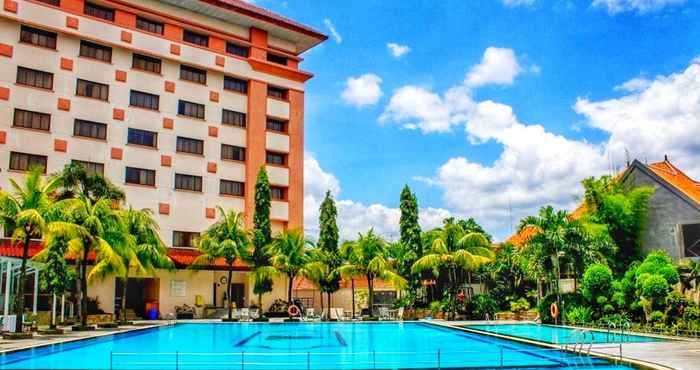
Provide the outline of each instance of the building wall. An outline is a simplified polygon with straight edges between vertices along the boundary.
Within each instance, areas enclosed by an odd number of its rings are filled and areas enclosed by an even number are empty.
[[[265,150],[289,153],[289,166],[266,166],[272,184],[287,187],[288,199],[272,201],[273,228],[277,231],[287,227],[301,228],[303,217],[303,189],[301,183],[303,164],[303,82],[255,70],[246,59],[219,53],[211,48],[226,43],[212,35],[210,39],[211,50],[170,39],[183,29],[166,23],[166,35],[160,37],[132,28],[135,16],[127,11],[117,11],[115,23],[84,16],[73,10],[82,8],[82,0],[64,0],[61,9],[31,1],[19,0],[14,11],[0,10],[0,45],[11,51],[0,57],[0,89],[7,89],[7,100],[0,99],[0,132],[5,138],[0,147],[0,184],[6,184],[8,178],[21,178],[23,174],[9,171],[10,152],[15,151],[48,156],[48,172],[58,171],[73,159],[104,163],[106,176],[126,191],[127,202],[135,207],[152,209],[161,228],[164,241],[171,246],[173,230],[201,232],[214,222],[211,211],[217,205],[246,213],[248,227],[252,225],[254,174],[265,163]],[[133,2],[147,13],[151,5],[158,13],[199,22],[215,30],[221,29],[263,50],[273,43],[278,48],[285,47],[283,40],[268,38],[265,31],[228,23],[156,1]],[[51,129],[49,133],[12,127],[14,107],[51,114]],[[21,23],[59,33],[56,51],[18,42]],[[15,85],[17,66],[54,73],[54,89],[50,91]],[[107,141],[73,137],[73,121],[77,118],[108,124]],[[109,84],[109,101],[103,101],[75,96],[77,78]],[[80,40],[88,40],[112,47],[112,62],[107,63],[78,56]],[[150,187],[126,184],[124,180],[126,166],[156,170],[156,186]],[[158,149],[126,145],[128,127],[158,132]],[[131,69],[133,52],[145,53],[163,60],[161,75]],[[128,106],[131,89],[160,95],[160,110],[154,111]],[[195,193],[173,189],[175,173],[203,176],[203,193]],[[178,99],[205,104],[206,120],[199,120],[177,115]],[[204,155],[176,153],[176,136],[205,140]],[[207,85],[202,85],[179,79],[180,64],[207,69]],[[245,197],[219,196],[219,179],[246,182]],[[221,124],[221,112],[223,108],[247,113],[248,120],[246,129]],[[220,160],[221,143],[247,147],[246,162]],[[223,90],[224,74],[250,80],[248,95]],[[265,123],[268,116],[290,120],[288,134],[266,131]],[[290,89],[294,98],[286,101],[266,97],[267,84]],[[68,110],[58,109],[58,98],[71,102]],[[69,25],[69,19],[77,20],[74,27]],[[262,36],[253,39],[252,32]]]
[[[677,238],[676,226],[683,223],[696,222],[700,217],[700,212],[685,201],[667,187],[657,181],[636,167],[629,175],[626,181],[637,186],[651,186],[656,190],[650,200],[647,223],[643,238],[642,247],[644,253],[659,249],[664,250],[675,260],[682,258],[682,247]]]

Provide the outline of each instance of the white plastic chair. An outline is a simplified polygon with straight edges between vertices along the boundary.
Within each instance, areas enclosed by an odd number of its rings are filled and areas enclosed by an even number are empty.
[[[243,321],[250,321],[250,312],[249,308],[241,308],[240,311],[240,320]]]

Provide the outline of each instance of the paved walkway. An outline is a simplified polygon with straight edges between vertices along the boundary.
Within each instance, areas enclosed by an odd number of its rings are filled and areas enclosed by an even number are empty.
[[[61,335],[45,335],[35,334],[33,339],[27,340],[5,340],[0,337],[0,353],[39,346],[68,342],[82,339],[98,337],[112,334],[149,328],[161,325],[166,322],[156,322],[147,323],[124,326],[114,329],[103,329],[99,328],[93,331],[72,332],[69,328],[65,328],[65,333]]]
[[[628,343],[622,344],[622,354],[624,358],[631,359],[661,365],[670,369],[683,370],[700,370],[700,341],[669,341],[667,342]],[[591,352],[612,356],[619,357],[619,345],[602,344],[592,346]]]

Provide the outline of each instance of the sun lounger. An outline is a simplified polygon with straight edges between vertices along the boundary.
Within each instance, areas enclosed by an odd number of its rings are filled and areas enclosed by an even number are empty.
[[[345,320],[344,309],[342,308],[331,308],[331,319],[334,319],[338,321],[343,321]]]
[[[250,312],[248,308],[241,308],[240,311],[240,321],[251,321],[250,314]]]

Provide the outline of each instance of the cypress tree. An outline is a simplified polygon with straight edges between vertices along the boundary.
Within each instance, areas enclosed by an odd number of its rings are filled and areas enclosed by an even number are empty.
[[[421,238],[421,228],[419,224],[419,209],[416,196],[411,191],[407,184],[405,185],[400,195],[400,242],[406,251],[400,273],[409,281],[409,286],[412,291],[419,287],[419,277],[411,273],[411,267],[416,260],[423,256],[423,244]]]
[[[270,265],[269,257],[265,250],[266,246],[272,241],[272,237],[270,217],[271,201],[271,191],[268,176],[265,167],[261,166],[256,178],[255,193],[254,227],[253,230],[253,243],[254,249],[252,257],[252,262],[256,268]],[[262,311],[262,295],[272,291],[272,280],[269,278],[257,278],[254,283],[254,292],[258,297],[258,304]]]
[[[320,282],[320,287],[321,291],[327,293],[328,303],[329,310],[331,307],[331,295],[339,289],[340,278],[335,270],[341,263],[338,246],[339,240],[339,232],[336,219],[337,217],[337,211],[334,200],[330,192],[331,191],[327,191],[324,199],[320,206],[319,227],[319,239],[317,245],[319,249],[323,251],[325,262],[330,272],[328,276]]]

